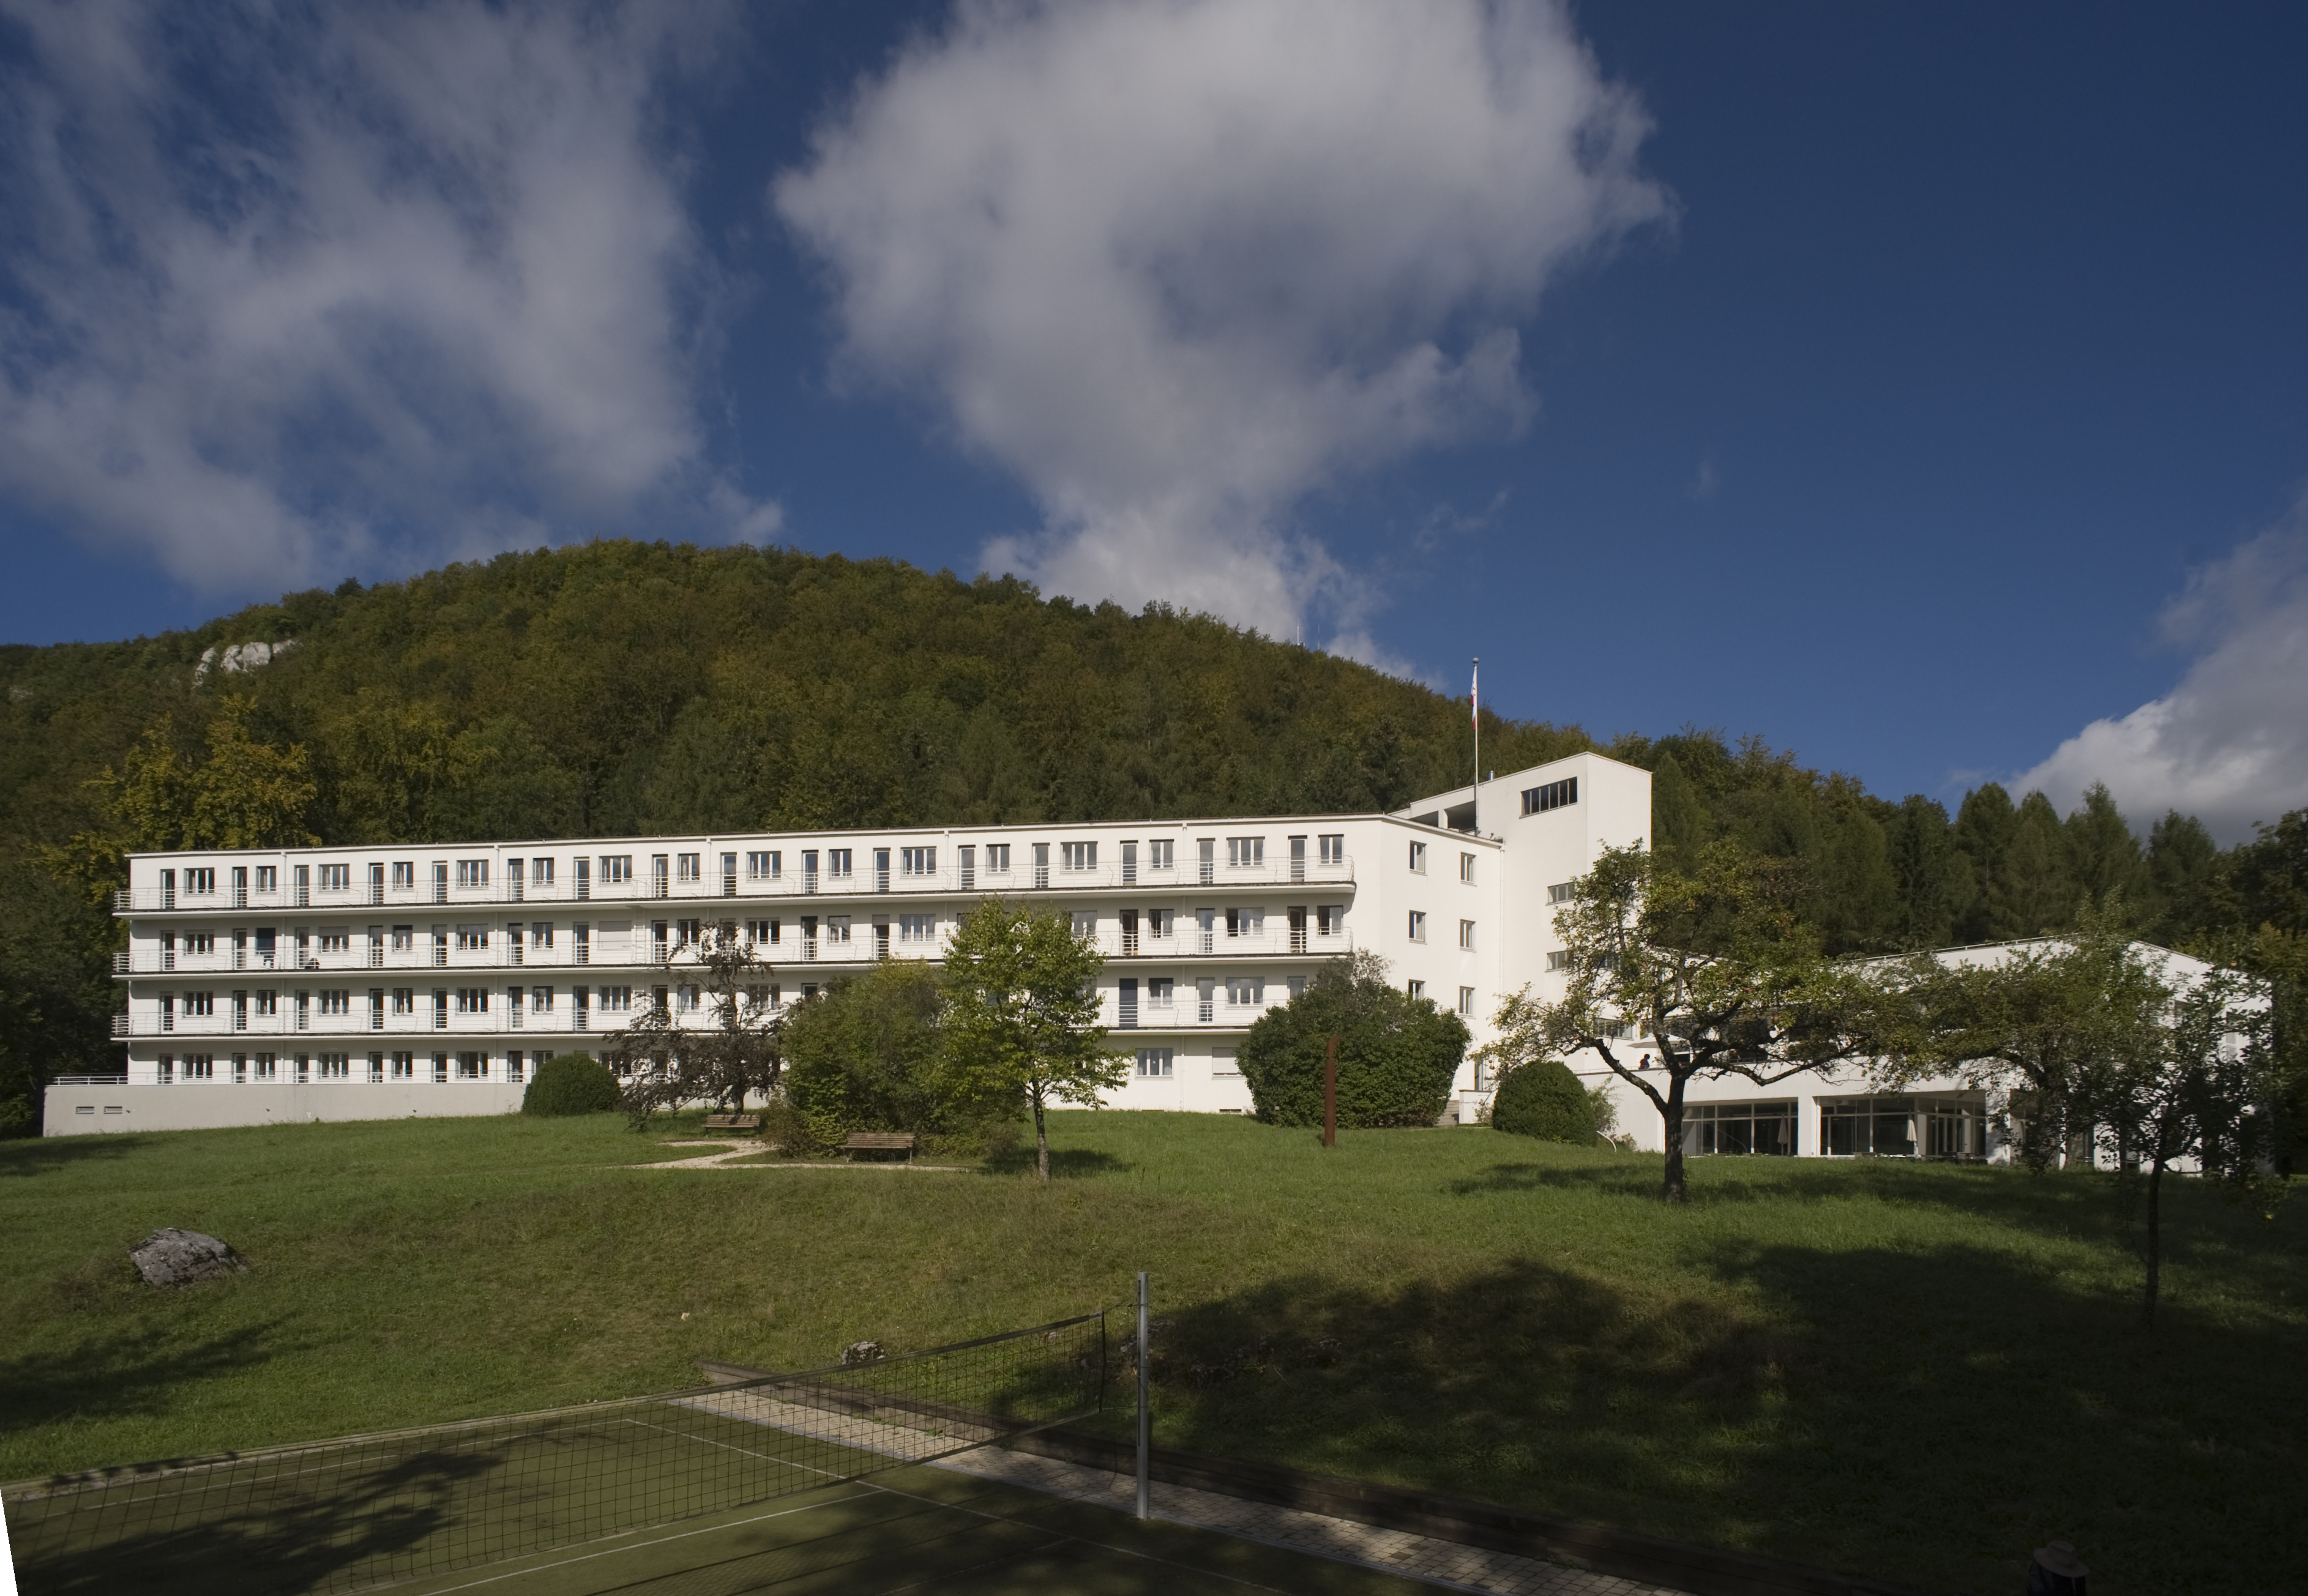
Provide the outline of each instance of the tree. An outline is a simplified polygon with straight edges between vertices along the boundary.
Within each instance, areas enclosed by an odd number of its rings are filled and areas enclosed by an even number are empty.
[[[2308,934],[2308,808],[2286,813],[2274,826],[2261,825],[2255,840],[2236,848],[2227,864],[2220,892],[2225,920],[2249,932],[2264,924],[2295,934]]]
[[[1944,946],[1955,940],[1955,927],[1969,911],[1976,890],[1968,862],[1953,845],[1951,822],[1942,804],[1918,794],[1907,797],[1885,821],[1887,849],[1900,903],[1896,938],[1899,947],[1909,950]]]
[[[2050,802],[2041,793],[2029,792],[2016,811],[2011,835],[1998,872],[1989,881],[1988,899],[1992,915],[1991,934],[1997,939],[2034,937],[2054,933],[2071,925],[2080,893],[2070,867],[2070,841]]]
[[[654,1114],[688,1103],[707,1102],[734,1109],[743,1107],[749,1094],[770,1098],[778,1091],[783,1061],[783,1016],[769,1003],[767,972],[731,923],[704,928],[692,964],[675,965],[667,974],[687,979],[661,989],[627,1028],[608,1037],[606,1061],[622,1081],[623,1105],[636,1129],[644,1128]],[[684,1024],[685,1014],[704,1015],[706,1024]]]
[[[1338,1123],[1348,1128],[1432,1126],[1441,1115],[1469,1038],[1464,1021],[1423,997],[1412,998],[1388,981],[1386,961],[1366,950],[1319,965],[1303,991],[1253,1023],[1240,1049],[1240,1067],[1262,1123],[1293,1126],[1321,1125],[1323,1118],[1323,1081],[1329,1037],[1339,1037],[1337,1085]]]
[[[2206,925],[2220,859],[2219,850],[2200,820],[2172,810],[2151,826],[2145,862],[2145,900],[2149,907],[2150,937],[2168,946],[2175,946]]]
[[[1793,909],[1803,888],[1793,863],[1759,857],[1727,839],[1708,847],[1689,874],[1670,871],[1641,847],[1605,848],[1554,919],[1568,965],[1565,996],[1557,1003],[1537,1000],[1528,985],[1503,1000],[1494,1018],[1499,1038],[1481,1051],[1504,1068],[1591,1048],[1611,1070],[1649,1098],[1660,1113],[1666,1150],[1663,1197],[1684,1201],[1683,1119],[1690,1083],[1738,1077],[1765,1085],[1838,1060],[1898,1051],[1906,1042],[1899,982],[1886,968],[1830,961]],[[1659,1059],[1630,1060],[1638,1039],[1652,1038]]]
[[[80,883],[98,903],[124,880],[126,854],[194,848],[267,848],[313,845],[321,840],[306,823],[319,792],[303,744],[277,749],[251,734],[254,700],[236,695],[223,698],[206,733],[207,758],[195,766],[183,755],[173,717],[162,716],[124,757],[120,772],[108,767],[87,784],[97,797],[101,828],[75,834],[63,846],[44,851],[46,862],[57,873]]]
[[[948,1089],[971,1100],[1019,1102],[1030,1109],[1036,1129],[1038,1178],[1046,1184],[1051,1171],[1045,1111],[1052,1102],[1097,1106],[1103,1094],[1124,1084],[1128,1060],[1105,1049],[1096,982],[1104,962],[1088,934],[1077,936],[1064,911],[1037,909],[989,897],[960,922],[947,948],[944,977]]]
[[[1890,857],[1888,837],[1856,785],[1839,777],[1832,780],[1824,802],[1821,841],[1814,869],[1816,901],[1805,916],[1820,928],[1825,947],[1832,952],[1880,951],[1898,946],[1901,917],[1900,884]]]
[[[2079,1094],[2097,1125],[2103,1145],[2114,1158],[2121,1184],[2145,1189],[2143,1325],[2152,1330],[2160,1286],[2160,1198],[2164,1176],[2175,1164],[2190,1160],[2202,1175],[2242,1195],[2261,1185],[2274,1153],[2277,1122],[2269,1101],[2274,1085],[2268,1043],[2269,1017],[2263,986],[2235,968],[2217,966],[2183,989],[2165,981],[2135,945],[2123,950],[2125,965],[2105,1021],[2112,1045],[2081,1081]]]
[[[785,1034],[786,1095],[818,1146],[836,1145],[852,1130],[894,1130],[936,1136],[984,1136],[998,1121],[1013,1120],[1021,1103],[1012,1095],[990,1103],[967,1094],[969,1083],[953,1081],[945,1068],[944,997],[938,975],[926,961],[893,958],[879,962],[857,975],[838,979],[814,1000],[798,1005],[788,1015]]]
[[[2017,828],[2017,813],[2007,792],[2000,784],[1989,782],[1966,794],[1956,817],[1951,841],[1967,863],[1974,889],[1955,929],[1956,940],[1966,943],[1984,942],[2008,935],[1999,913],[2001,887],[2006,874],[2006,856]]]
[[[2077,890],[2097,900],[2114,896],[2135,904],[2140,900],[2146,881],[2146,867],[2137,841],[2105,783],[2095,782],[2087,789],[2078,808],[2070,813],[2064,823],[2071,878]]]
[[[2268,1105],[2275,1117],[2271,1156],[2277,1172],[2287,1179],[2308,1162],[2308,937],[2263,923],[2254,933],[2228,933],[2224,947],[2212,949],[2216,957],[2232,957],[2238,966],[2263,983],[2269,999],[2266,1049],[2269,1064]]]
[[[1652,845],[1662,859],[1679,868],[1696,859],[1711,835],[1712,823],[1701,797],[1672,751],[1661,756],[1652,772]]]
[[[2152,972],[2135,956],[2121,902],[2086,905],[2077,930],[2054,940],[2011,949],[1996,958],[1954,965],[1922,956],[1909,965],[1910,994],[1918,1012],[1918,1041],[1907,1058],[1911,1069],[1969,1069],[1980,1079],[2000,1078],[2012,1091],[2019,1156],[2028,1166],[2040,1171],[2082,1160],[2090,1145],[2092,1120],[2087,1083],[2136,1043],[2131,1032],[2156,1008],[2159,989]]]

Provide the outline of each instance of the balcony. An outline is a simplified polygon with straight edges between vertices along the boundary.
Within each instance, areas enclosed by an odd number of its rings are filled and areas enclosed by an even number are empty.
[[[176,1017],[173,1025],[164,1026],[159,1014],[114,1015],[112,1036],[125,1040],[163,1037],[183,1045],[212,1044],[249,1051],[273,1051],[267,1043],[334,1051],[359,1046],[364,1039],[525,1035],[541,1038],[619,1030],[648,1008],[645,997],[630,1011],[603,1011],[557,1005],[554,1010],[512,1012],[495,1003],[487,1012],[439,1011],[424,1002],[412,1012],[375,1014],[357,1005],[349,1015],[314,1015],[300,1025],[293,1015],[254,1016],[239,1025],[228,1017]],[[701,1027],[713,1024],[710,1008],[683,1013],[684,1025]]]
[[[1221,994],[1213,1003],[1199,1003],[1193,992],[1182,994],[1173,1005],[1158,1008],[1141,1002],[1133,1015],[1116,1005],[1112,1019],[1104,1021],[1111,1033],[1141,1035],[1149,1033],[1244,1031],[1270,1008],[1287,1000],[1287,991],[1267,1003],[1255,1005],[1232,1005]]]
[[[661,880],[645,873],[623,880],[515,885],[504,881],[470,888],[433,880],[407,887],[295,889],[237,894],[228,888],[204,894],[156,888],[115,890],[115,914],[274,913],[298,915],[381,910],[509,906],[610,905],[691,901],[731,905],[806,897],[942,897],[1049,892],[1076,896],[1120,890],[1139,893],[1292,886],[1352,886],[1356,879],[1351,856],[1333,862],[1281,859],[1244,866],[1195,861],[1171,866],[1112,863],[1081,871],[1028,863],[1008,871],[952,868],[922,873],[864,866],[844,874],[797,870],[771,879],[706,872],[693,880]]]
[[[319,983],[336,979],[349,986],[400,974],[433,975],[518,971],[549,982],[557,973],[581,968],[591,970],[696,968],[700,963],[697,945],[635,937],[621,948],[595,940],[542,948],[526,942],[516,948],[495,936],[486,948],[468,948],[423,940],[406,947],[357,947],[344,953],[243,957],[230,948],[198,955],[145,948],[113,955],[115,975],[145,977],[161,975],[226,982],[268,975]],[[1336,957],[1353,951],[1351,933],[1279,929],[1229,937],[1222,926],[1180,926],[1167,937],[1123,931],[1105,916],[1093,942],[1100,955],[1115,963]],[[895,929],[860,925],[842,940],[823,932],[810,938],[790,925],[778,942],[755,944],[754,956],[765,967],[866,965],[889,957],[943,960],[949,925],[931,940],[903,940]]]

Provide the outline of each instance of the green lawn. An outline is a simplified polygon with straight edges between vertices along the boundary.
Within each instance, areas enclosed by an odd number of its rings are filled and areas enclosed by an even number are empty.
[[[904,1350],[1040,1321],[1124,1297],[1134,1268],[1156,1273],[1158,1440],[1752,1548],[1929,1587],[1998,1593],[2016,1587],[2028,1547],[2061,1533],[2084,1549],[2102,1592],[2297,1583],[2291,1560],[2308,1366],[2308,1209],[2263,1218],[2192,1188],[2170,1197],[2166,1317],[2152,1340],[2136,1327],[2137,1264],[2125,1223],[2100,1180],[1909,1164],[1700,1161],[1686,1209],[1656,1203],[1657,1159],[1546,1146],[1482,1129],[1345,1133],[1339,1146],[1229,1118],[1077,1113],[1055,1120],[1059,1180],[1046,1192],[1021,1173],[768,1169],[650,1171],[615,1166],[680,1155],[607,1120],[408,1121],[0,1144],[0,1215],[13,1266],[0,1283],[0,1478],[497,1412],[688,1384],[700,1356],[791,1369],[824,1363],[861,1336]],[[254,1262],[246,1277],[166,1296],[136,1282],[124,1249],[164,1223],[222,1234]]]

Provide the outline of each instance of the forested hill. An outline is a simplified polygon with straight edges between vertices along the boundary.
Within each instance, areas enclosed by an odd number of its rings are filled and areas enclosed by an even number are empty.
[[[12,1077],[107,1068],[105,953],[113,932],[80,883],[59,882],[53,848],[188,845],[250,837],[249,790],[297,811],[268,821],[325,841],[384,842],[719,829],[1383,810],[1462,781],[1472,755],[1464,707],[1421,686],[1200,616],[1040,599],[1028,585],[785,551],[609,542],[454,566],[401,583],[299,594],[186,631],[127,643],[0,648],[7,698],[0,734],[0,1043]],[[2167,938],[2199,925],[2223,860],[2193,820],[2167,816],[2143,850],[2104,799],[2063,819],[2038,796],[2018,804],[1992,785],[1968,796],[1956,818],[1922,796],[1890,802],[1761,745],[1701,733],[1594,742],[1580,726],[1503,720],[1485,713],[1484,764],[1507,771],[1595,745],[1656,772],[1658,844],[1680,849],[1724,833],[1812,864],[1813,913],[1838,948],[1884,948],[2036,932],[2066,924],[2083,892],[2120,887]],[[203,652],[253,642],[294,646],[253,669],[198,671]],[[142,771],[126,808],[92,777]]]

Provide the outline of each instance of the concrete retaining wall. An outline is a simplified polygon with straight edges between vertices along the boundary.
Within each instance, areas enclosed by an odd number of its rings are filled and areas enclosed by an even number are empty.
[[[223,1128],[260,1124],[499,1114],[519,1111],[525,1087],[518,1083],[478,1082],[327,1083],[220,1085],[216,1084],[51,1085],[46,1091],[42,1134],[50,1136]]]

